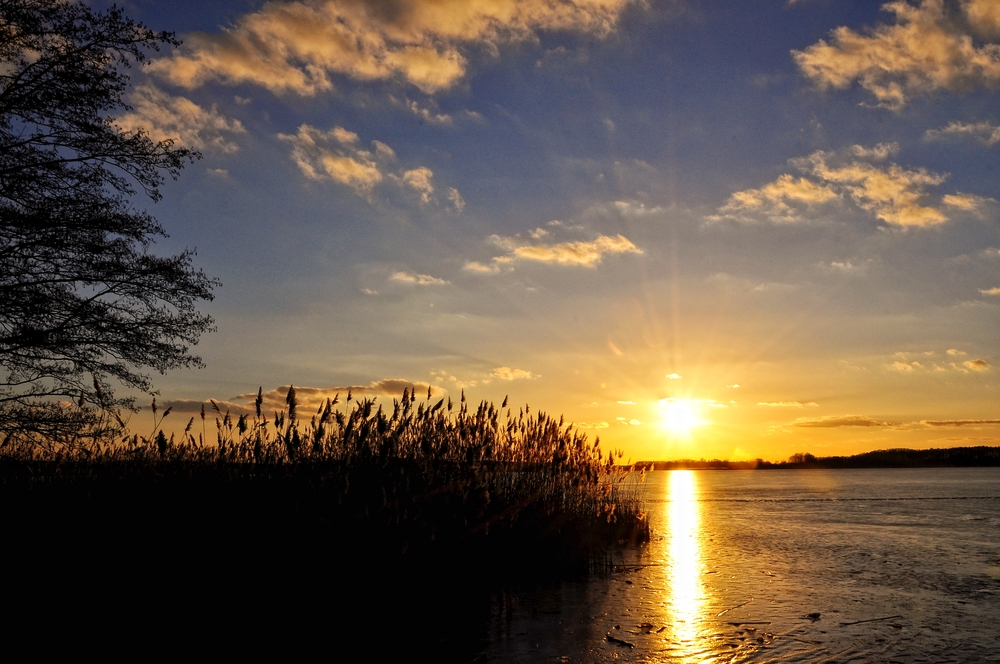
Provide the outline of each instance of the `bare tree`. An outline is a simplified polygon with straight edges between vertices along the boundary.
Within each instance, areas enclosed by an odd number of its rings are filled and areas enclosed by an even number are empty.
[[[193,249],[171,257],[150,253],[156,236],[167,237],[156,218],[133,204],[140,193],[157,202],[165,175],[175,180],[183,166],[200,155],[169,140],[153,141],[144,130],[129,131],[115,125],[114,116],[130,109],[123,99],[129,87],[129,68],[145,63],[147,51],[178,43],[171,33],[155,32],[125,16],[120,8],[97,13],[81,3],[59,0],[0,0],[0,431],[32,429],[58,431],[61,422],[74,422],[65,402],[109,408],[133,405],[131,400],[112,397],[112,382],[150,393],[152,387],[148,372],[202,364],[188,349],[212,326],[211,318],[196,311],[198,300],[210,300],[217,282],[192,265]]]

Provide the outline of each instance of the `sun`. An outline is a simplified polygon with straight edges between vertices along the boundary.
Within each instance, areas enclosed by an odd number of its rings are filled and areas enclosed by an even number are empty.
[[[660,411],[660,426],[671,434],[680,435],[687,435],[703,423],[700,418],[699,405],[691,400],[669,398],[660,400],[658,404]]]

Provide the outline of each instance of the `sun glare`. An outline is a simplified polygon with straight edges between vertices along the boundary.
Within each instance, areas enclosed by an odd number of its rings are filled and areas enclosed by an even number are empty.
[[[660,427],[673,434],[683,435],[690,434],[695,427],[703,424],[700,418],[698,403],[685,399],[666,398],[658,402],[661,416]]]

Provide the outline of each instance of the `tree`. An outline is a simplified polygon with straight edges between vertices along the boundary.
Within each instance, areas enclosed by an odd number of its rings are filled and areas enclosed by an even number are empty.
[[[77,410],[133,406],[134,400],[113,398],[111,381],[149,393],[152,387],[147,371],[202,365],[188,350],[212,325],[212,319],[195,310],[199,300],[210,300],[218,282],[192,266],[193,249],[167,258],[150,253],[154,240],[167,234],[155,218],[133,204],[140,192],[156,202],[166,175],[175,180],[183,166],[201,155],[167,140],[153,141],[144,130],[127,131],[114,123],[115,114],[130,110],[124,99],[130,83],[128,69],[146,62],[146,53],[162,44],[178,45],[172,33],[156,32],[126,17],[118,7],[99,13],[81,4],[62,0],[0,0],[0,431],[57,432],[66,421],[75,426],[65,401],[78,404]]]

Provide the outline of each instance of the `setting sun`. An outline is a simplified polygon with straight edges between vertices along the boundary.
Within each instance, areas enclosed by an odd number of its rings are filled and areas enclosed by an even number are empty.
[[[703,424],[700,418],[699,406],[691,400],[669,398],[658,401],[660,413],[660,427],[673,434],[686,435],[691,433],[694,428]]]

